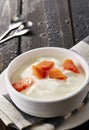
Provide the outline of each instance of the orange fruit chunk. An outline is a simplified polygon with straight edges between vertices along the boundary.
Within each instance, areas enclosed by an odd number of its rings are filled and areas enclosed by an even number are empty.
[[[54,64],[54,62],[45,60],[41,62],[36,66],[42,67],[40,68],[47,70],[48,70],[52,68]]]
[[[46,76],[46,71],[40,67],[38,66],[32,66],[33,74],[39,79],[45,78]]]
[[[27,77],[23,79],[14,83],[12,83],[12,85],[16,90],[20,92],[21,91],[27,88],[28,87],[30,87],[32,85],[33,81],[31,77]]]
[[[65,80],[67,78],[60,70],[56,68],[53,68],[49,70],[48,73],[49,77],[54,79],[58,79]]]
[[[79,73],[79,71],[75,64],[74,63],[71,59],[66,59],[63,63],[64,70],[65,69],[70,70],[76,73]]]

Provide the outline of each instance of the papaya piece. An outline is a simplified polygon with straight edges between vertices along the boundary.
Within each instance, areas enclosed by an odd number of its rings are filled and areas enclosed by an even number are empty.
[[[33,74],[39,79],[41,79],[46,77],[46,71],[40,67],[38,66],[34,66],[36,65],[32,66]]]
[[[42,67],[40,68],[47,70],[48,70],[52,68],[54,64],[54,62],[45,60],[41,62],[36,66]]]
[[[48,73],[49,77],[54,79],[58,79],[65,80],[67,78],[60,70],[56,68],[53,68],[49,70]]]
[[[27,77],[25,78],[20,80],[14,83],[12,83],[12,85],[16,90],[20,92],[21,91],[27,88],[28,87],[30,87],[32,85],[33,81],[31,77]]]
[[[64,69],[74,71],[72,72],[79,73],[79,71],[75,64],[74,63],[71,59],[66,59],[63,63],[63,65]]]

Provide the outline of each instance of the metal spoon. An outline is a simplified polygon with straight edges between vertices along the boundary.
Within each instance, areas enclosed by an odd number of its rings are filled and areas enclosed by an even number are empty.
[[[33,25],[34,24],[30,21],[22,23],[16,31],[11,35],[4,39],[0,41],[0,45],[1,44],[6,41],[14,37],[20,36],[25,34],[30,31],[30,29]]]
[[[0,38],[1,41],[11,30],[12,30],[18,27],[22,24],[24,19],[22,15],[17,15],[13,17],[11,21],[11,25],[10,23],[8,30],[3,34],[2,35]]]

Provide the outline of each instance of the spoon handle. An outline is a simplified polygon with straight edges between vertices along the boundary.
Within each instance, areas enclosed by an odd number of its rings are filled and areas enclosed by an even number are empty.
[[[10,39],[11,39],[17,35],[15,35],[14,34],[0,41],[0,45],[1,44],[9,40]]]
[[[0,40],[1,40],[11,31],[10,27],[5,33],[0,36]]]

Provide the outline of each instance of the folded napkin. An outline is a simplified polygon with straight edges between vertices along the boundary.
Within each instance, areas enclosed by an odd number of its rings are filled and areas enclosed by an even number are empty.
[[[42,118],[29,115],[23,112],[16,107],[12,101],[9,96],[9,94],[6,94],[2,96],[0,96],[0,118],[4,123],[7,126],[11,126],[9,127],[14,128],[18,130],[54,130],[61,124],[59,123],[63,123],[63,121],[67,119],[74,114],[80,110],[82,106],[83,107],[89,100],[89,92],[86,97],[82,103],[82,104],[78,106],[79,107],[75,109],[69,113],[63,116],[61,116],[53,118]]]

